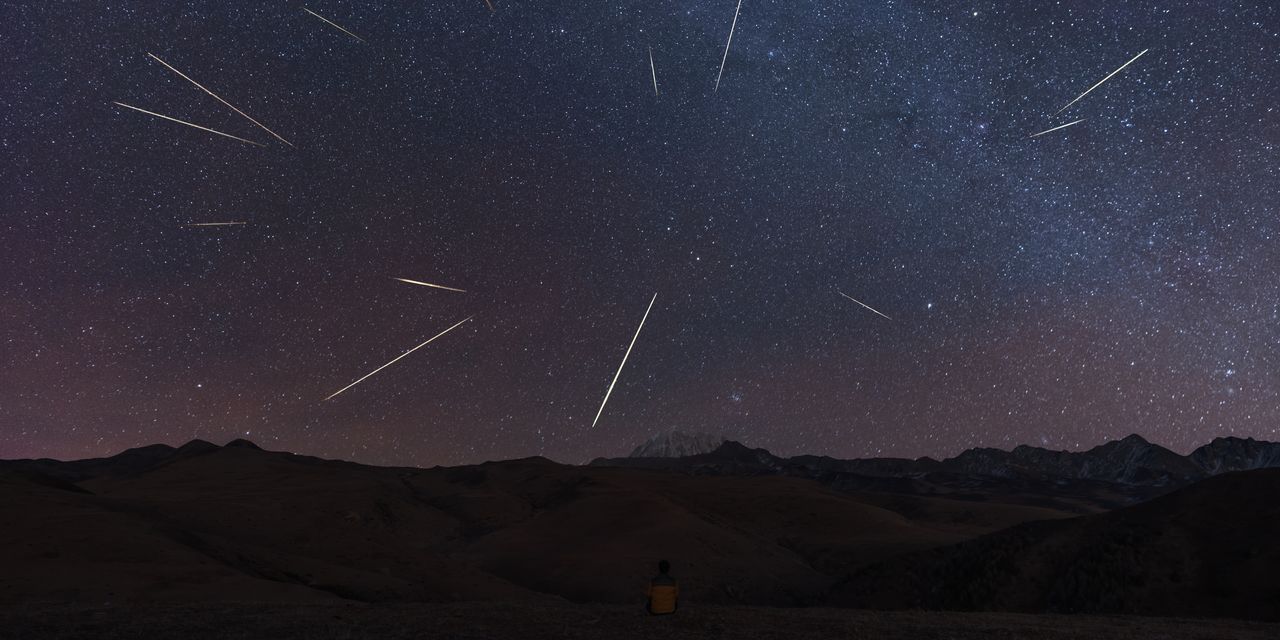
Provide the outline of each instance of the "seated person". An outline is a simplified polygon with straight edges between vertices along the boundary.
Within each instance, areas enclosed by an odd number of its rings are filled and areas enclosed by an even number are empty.
[[[647,611],[653,615],[661,615],[672,614],[676,612],[679,593],[679,589],[677,581],[669,575],[670,564],[665,560],[661,560],[658,564],[659,574],[651,579],[647,592]]]

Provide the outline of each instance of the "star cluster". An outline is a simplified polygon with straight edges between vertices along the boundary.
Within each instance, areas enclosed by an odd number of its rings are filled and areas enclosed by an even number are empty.
[[[781,454],[944,456],[972,446],[1084,448],[1134,432],[1183,452],[1218,435],[1280,437],[1280,11],[1269,2],[811,2],[744,0],[719,90],[713,89],[736,1],[522,2],[367,2],[318,0],[305,6],[360,36],[362,43],[288,2],[22,3],[5,7],[0,69],[0,457],[92,457],[147,443],[246,437],[266,447],[381,464],[432,465],[538,455],[569,462],[619,454],[660,429],[720,432]],[[597,427],[590,423],[651,295],[658,298]],[[328,402],[326,396],[472,313],[475,319]],[[290,148],[146,56],[152,52],[295,144]],[[262,149],[114,106],[116,100],[263,143]],[[1060,115],[1060,107],[1145,48],[1149,52]],[[466,293],[412,286],[393,277],[445,284]],[[893,318],[888,321],[838,295],[841,290]],[[1030,134],[1083,117],[1082,123],[1032,139]],[[189,223],[240,220],[245,226],[189,227]]]

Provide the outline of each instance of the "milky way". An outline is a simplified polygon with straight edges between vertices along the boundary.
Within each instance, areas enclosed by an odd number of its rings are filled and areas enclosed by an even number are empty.
[[[1183,452],[1220,434],[1280,438],[1280,12],[1268,3],[996,3],[743,1],[718,90],[715,83],[736,1],[509,2],[371,2],[317,0],[306,7],[361,36],[360,42],[286,2],[51,3],[28,0],[6,5],[0,25],[0,458],[98,456],[145,443],[247,437],[265,447],[381,464],[434,465],[538,455],[569,462],[623,453],[652,433],[672,428],[723,433],[780,454],[944,456],[972,446],[1083,448],[1133,432]],[[476,319],[327,403],[325,395],[471,314]],[[649,295],[658,299],[597,427],[589,427]],[[294,144],[290,148],[148,57],[150,51]],[[116,100],[267,144],[260,148],[120,108]],[[1054,112],[1143,49],[1143,56],[1056,117]],[[407,286],[396,277],[446,283],[467,293]],[[889,323],[837,294],[845,290],[893,319]],[[662,93],[655,97],[649,47],[657,54]],[[1031,139],[1029,135],[1079,118],[1082,123]]]

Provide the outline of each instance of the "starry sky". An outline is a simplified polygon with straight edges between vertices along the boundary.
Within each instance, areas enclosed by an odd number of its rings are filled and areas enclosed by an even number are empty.
[[[1221,434],[1280,440],[1280,10],[1268,2],[983,2],[744,0],[718,91],[715,84],[736,4],[733,0],[534,2],[458,0],[420,2],[315,0],[305,6],[357,34],[363,43],[286,2],[19,2],[0,9],[0,458],[101,456],[141,444],[248,438],[267,448],[381,464],[428,466],[538,455],[572,463],[625,453],[653,433],[674,428],[725,434],[779,454],[949,456],[971,446],[1085,448],[1134,432],[1183,453]],[[150,51],[291,142],[285,145],[147,56]],[[323,398],[469,315],[474,319],[327,402]],[[597,426],[590,425],[653,293],[658,297]],[[257,147],[116,106],[116,100],[258,142]],[[1146,54],[1059,115],[1054,112],[1144,49]],[[444,284],[466,293],[401,284],[394,276]],[[1030,134],[1083,117],[1084,122],[1032,139]],[[893,318],[889,321],[838,295],[842,291]],[[242,226],[189,227],[212,221],[246,221]]]

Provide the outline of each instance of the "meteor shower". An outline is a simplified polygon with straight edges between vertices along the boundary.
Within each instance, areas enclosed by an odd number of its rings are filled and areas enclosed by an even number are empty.
[[[13,0],[0,9],[0,637],[23,638],[886,639],[1264,640],[1280,637],[1280,44],[1280,7],[1270,2],[615,0],[570,4],[561,0],[188,0],[102,3]]]

